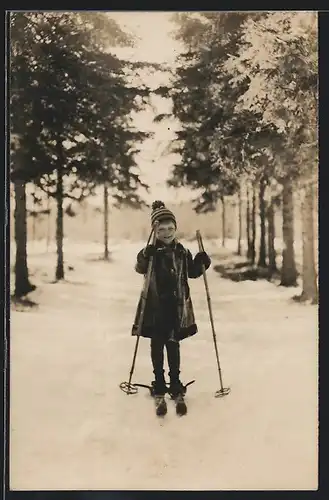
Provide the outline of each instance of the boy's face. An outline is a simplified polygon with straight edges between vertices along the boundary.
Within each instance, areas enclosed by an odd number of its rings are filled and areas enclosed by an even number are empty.
[[[155,230],[157,239],[168,245],[174,240],[176,232],[176,228],[174,223],[171,221],[164,221],[159,223]]]

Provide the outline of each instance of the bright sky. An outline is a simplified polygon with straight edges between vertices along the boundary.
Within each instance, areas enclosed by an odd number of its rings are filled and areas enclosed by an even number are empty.
[[[118,22],[122,29],[132,33],[138,37],[139,41],[134,48],[122,49],[128,55],[133,59],[138,60],[145,60],[159,63],[163,62],[167,63],[174,62],[181,49],[181,45],[170,36],[170,32],[174,29],[174,25],[170,20],[174,12],[150,12],[130,11],[128,12],[109,12],[109,16]]]
[[[169,175],[170,169],[177,159],[176,155],[164,153],[174,135],[174,131],[178,127],[178,122],[154,124],[153,120],[157,113],[170,113],[171,107],[171,100],[156,97],[151,101],[157,110],[149,109],[139,114],[136,120],[136,126],[141,129],[151,131],[155,134],[153,138],[144,142],[142,146],[142,151],[137,159],[143,178],[151,187],[151,194],[146,198],[150,201],[157,199],[161,199],[165,201],[171,201],[191,198],[191,194],[185,190],[176,191],[167,188],[165,182]],[[109,16],[116,20],[124,31],[131,32],[138,37],[135,48],[116,48],[115,52],[120,57],[135,61],[144,61],[169,64],[174,65],[175,59],[182,49],[181,45],[170,36],[170,32],[175,28],[174,24],[169,21],[174,12],[131,12],[109,12]],[[145,83],[153,87],[167,83],[166,77],[158,73],[154,75],[145,75]]]

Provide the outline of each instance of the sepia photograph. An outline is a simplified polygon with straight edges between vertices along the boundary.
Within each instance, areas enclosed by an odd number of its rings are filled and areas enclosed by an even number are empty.
[[[318,490],[318,15],[316,11],[11,11],[7,11],[8,152],[10,308],[9,354],[10,366],[6,374],[9,386],[9,489],[13,491],[125,490],[204,491]]]

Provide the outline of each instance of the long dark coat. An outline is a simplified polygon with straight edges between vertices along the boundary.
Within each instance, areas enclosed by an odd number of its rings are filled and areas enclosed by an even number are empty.
[[[149,338],[162,333],[173,337],[178,341],[197,333],[197,329],[189,287],[188,278],[199,278],[202,274],[202,259],[199,252],[193,259],[190,251],[180,243],[175,241],[169,248],[157,240],[156,245],[157,250],[153,262],[153,266],[140,336]],[[135,269],[139,274],[147,274],[148,260],[144,257],[143,250],[138,253]],[[142,297],[140,297],[131,334],[136,335],[141,314]],[[209,257],[205,254],[206,258],[205,266],[207,270],[211,263]]]

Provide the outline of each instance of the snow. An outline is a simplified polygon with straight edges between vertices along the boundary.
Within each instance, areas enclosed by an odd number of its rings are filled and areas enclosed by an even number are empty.
[[[282,288],[265,281],[235,283],[221,278],[212,267],[207,273],[213,308],[224,386],[232,389],[227,397],[216,399],[213,394],[220,388],[203,280],[189,280],[199,331],[197,335],[181,342],[182,382],[197,380],[187,391],[188,415],[176,417],[173,401],[168,400],[168,413],[163,420],[155,416],[154,405],[147,390],[139,389],[138,394],[128,396],[119,389],[120,382],[128,380],[136,338],[129,336],[143,279],[133,271],[135,255],[144,243],[111,241],[111,262],[106,263],[98,259],[102,251],[102,246],[81,244],[65,241],[65,264],[75,268],[66,272],[67,281],[54,284],[55,260],[54,248],[46,254],[43,242],[29,246],[29,265],[33,281],[39,288],[30,297],[39,305],[25,312],[12,308],[11,318],[10,473],[10,488],[16,490],[102,490],[156,489],[169,490],[288,490],[317,489],[318,389],[318,352],[317,307],[295,303],[290,298],[300,290]],[[133,381],[149,384],[152,379],[148,340],[141,338]],[[206,249],[214,256],[213,265],[221,254],[218,241],[205,242]],[[188,247],[195,253],[197,242],[189,242]]]

